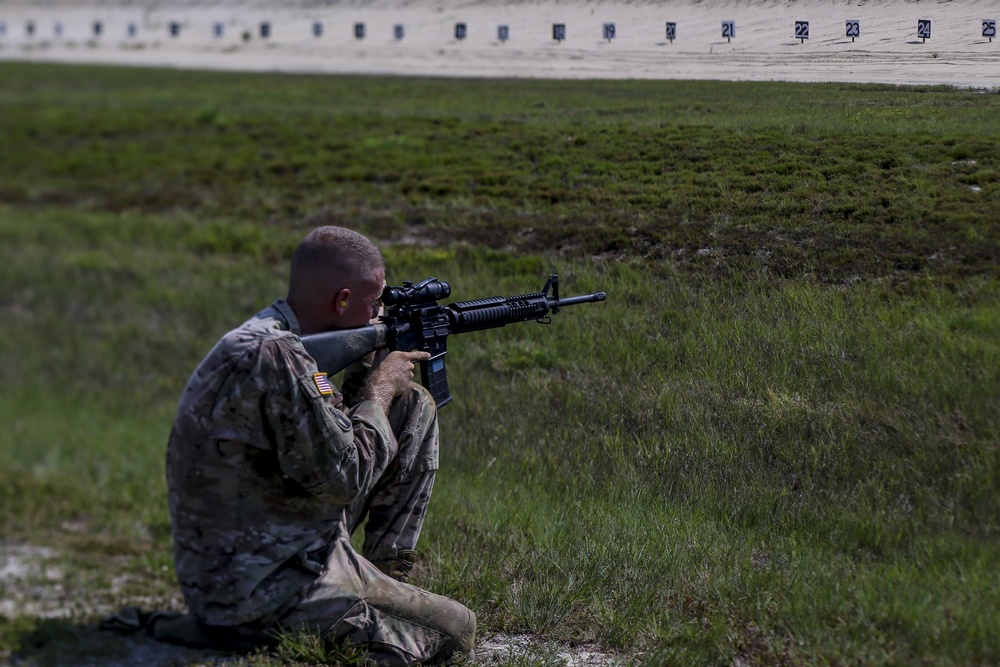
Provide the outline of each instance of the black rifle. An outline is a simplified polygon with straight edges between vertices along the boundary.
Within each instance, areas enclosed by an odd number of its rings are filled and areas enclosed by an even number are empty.
[[[430,277],[416,285],[405,281],[401,287],[386,287],[381,298],[388,313],[380,317],[379,323],[355,329],[339,330],[303,336],[302,341],[307,351],[316,361],[320,371],[333,375],[375,350],[382,348],[405,351],[420,350],[431,353],[430,359],[421,363],[421,383],[430,391],[439,408],[451,401],[444,358],[447,352],[448,335],[501,327],[508,324],[533,320],[546,324],[552,323],[549,314],[556,314],[561,307],[605,300],[604,292],[559,299],[558,275],[552,274],[541,292],[507,297],[499,296],[441,305],[437,302],[450,296],[450,284]]]

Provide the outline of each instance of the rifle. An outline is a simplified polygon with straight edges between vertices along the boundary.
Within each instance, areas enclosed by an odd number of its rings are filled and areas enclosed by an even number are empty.
[[[442,407],[451,401],[445,364],[448,336],[504,326],[508,324],[533,320],[545,324],[551,324],[550,314],[557,314],[562,307],[605,300],[606,294],[602,292],[560,299],[558,275],[552,273],[541,292],[506,297],[498,296],[441,305],[437,302],[450,296],[451,288],[447,282],[431,277],[417,284],[405,281],[401,287],[387,286],[381,297],[388,314],[380,316],[378,323],[355,329],[337,330],[303,336],[302,341],[306,350],[315,360],[320,371],[333,375],[376,349],[385,348],[391,351],[427,350],[431,356],[429,360],[421,362],[421,382],[431,393],[438,407]]]

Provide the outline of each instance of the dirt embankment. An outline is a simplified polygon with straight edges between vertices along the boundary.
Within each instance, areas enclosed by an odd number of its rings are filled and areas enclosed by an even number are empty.
[[[25,3],[0,1],[0,59],[76,62],[236,70],[485,77],[614,78],[879,82],[901,84],[949,84],[988,88],[998,85],[995,73],[1000,67],[1000,39],[984,37],[984,19],[998,19],[995,3],[981,0],[856,2],[809,0],[677,1],[664,3],[597,0],[591,2],[496,0],[463,3],[426,0],[385,0],[330,3],[300,0],[279,6],[258,1],[180,2],[153,1]]]

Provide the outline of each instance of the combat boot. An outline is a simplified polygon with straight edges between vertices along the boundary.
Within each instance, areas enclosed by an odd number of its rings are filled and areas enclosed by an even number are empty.
[[[372,561],[378,569],[391,578],[404,583],[408,583],[411,571],[414,566],[418,553],[414,550],[398,550],[395,558]]]

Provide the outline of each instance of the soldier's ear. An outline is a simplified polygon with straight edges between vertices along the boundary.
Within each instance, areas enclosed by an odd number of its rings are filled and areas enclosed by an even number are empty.
[[[332,307],[334,311],[338,316],[343,314],[348,308],[350,303],[351,291],[347,288],[343,288],[334,295]]]

